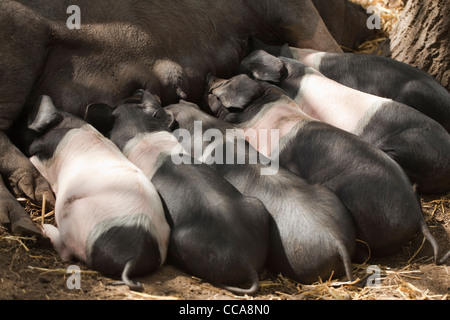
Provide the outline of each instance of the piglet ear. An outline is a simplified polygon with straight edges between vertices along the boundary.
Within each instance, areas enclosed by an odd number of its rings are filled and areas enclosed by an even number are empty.
[[[161,101],[159,97],[154,95],[147,90],[143,90],[141,91],[142,95],[141,102],[144,106],[150,106],[152,107],[161,106]]]
[[[167,117],[166,124],[169,129],[173,129],[173,128],[175,124],[175,119],[174,115],[171,111],[167,110],[165,111],[167,115]]]
[[[164,109],[167,115],[167,119],[166,123],[169,129],[173,131],[174,130],[176,125],[177,125],[176,117],[176,113],[172,110],[168,109]]]
[[[294,59],[294,54],[293,56],[292,51],[289,45],[287,44],[286,44],[281,47],[281,48],[279,56],[286,57],[292,59]]]
[[[84,118],[86,122],[87,122],[97,129],[99,132],[106,136],[112,129],[114,125],[115,117],[113,114],[113,108],[107,104],[101,103],[95,103],[87,106]]]
[[[54,105],[52,99],[48,96],[40,96],[38,103],[36,105],[35,112],[31,112],[36,116],[30,116],[28,128],[38,133],[42,133],[51,127],[62,121],[63,117],[61,113]]]
[[[238,72],[246,74],[252,77],[257,80],[270,82],[275,83],[279,83],[282,79],[286,73],[286,69],[284,63],[278,58],[262,50],[256,50],[244,59],[238,69]]]
[[[232,78],[222,85],[216,89],[212,90],[212,94],[216,96],[220,99],[221,104],[226,108],[245,109],[250,103],[263,94],[263,87],[256,81],[252,79],[245,75],[241,74]],[[209,97],[209,101],[211,102],[211,97]]]

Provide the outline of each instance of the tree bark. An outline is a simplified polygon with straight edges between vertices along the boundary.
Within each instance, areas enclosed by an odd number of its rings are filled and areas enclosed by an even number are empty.
[[[390,50],[384,50],[384,55],[389,56],[395,59],[417,67],[429,73],[433,76],[445,87],[450,91],[450,0],[409,0],[405,7],[404,12],[397,25],[394,29],[390,37]]]

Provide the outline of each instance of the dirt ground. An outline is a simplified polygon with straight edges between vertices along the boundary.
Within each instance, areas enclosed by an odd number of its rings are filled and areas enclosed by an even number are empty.
[[[383,300],[390,299],[413,300],[449,300],[450,270],[449,263],[438,267],[433,263],[431,246],[419,235],[404,246],[401,251],[391,256],[371,260],[362,265],[354,265],[354,275],[357,280],[352,283],[341,284],[345,279],[324,279],[312,285],[299,284],[280,275],[273,275],[266,272],[262,274],[260,280],[261,288],[255,296],[237,296],[189,275],[172,266],[165,265],[157,273],[138,279],[145,287],[144,293],[130,292],[127,287],[110,285],[114,280],[91,271],[78,262],[63,263],[53,249],[32,239],[12,236],[4,229],[0,229],[0,300],[7,300],[175,300],[326,300],[330,299],[347,300]],[[450,194],[446,196],[423,198],[423,205],[426,219],[431,231],[439,243],[443,251],[450,250]],[[367,281],[372,268],[379,268],[380,273],[379,282]],[[68,273],[68,268],[73,265],[81,268],[79,273]],[[79,282],[80,288],[75,287]]]

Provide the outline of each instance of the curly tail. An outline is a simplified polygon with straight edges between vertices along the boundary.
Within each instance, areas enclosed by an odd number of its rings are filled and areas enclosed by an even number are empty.
[[[131,291],[141,292],[145,291],[141,283],[133,281],[129,278],[129,275],[134,266],[135,260],[129,260],[125,266],[125,267],[122,273],[122,281],[110,283],[110,285],[114,286],[127,285]]]
[[[342,244],[340,243],[338,243],[338,250],[344,265],[345,271],[348,279],[351,283],[353,280],[353,269],[352,265],[351,258],[346,247]]]
[[[134,266],[135,260],[131,260],[129,261],[128,261],[123,271],[122,276],[122,280],[124,284],[128,286],[130,290],[140,292],[144,291],[144,289],[141,283],[130,280],[129,277],[130,272]]]
[[[423,220],[421,226],[421,231],[425,238],[429,241],[432,246],[434,253],[434,261],[436,264],[440,264],[440,261],[438,261],[439,253],[439,246],[437,242],[434,237],[429,230],[428,226],[426,224],[425,220]]]
[[[442,265],[446,263],[446,262],[450,257],[450,250],[440,259],[442,260],[439,260],[437,264],[440,265]]]
[[[241,295],[252,295],[256,293],[259,289],[259,279],[258,274],[257,272],[253,270],[252,273],[251,277],[252,285],[249,289],[245,289],[229,286],[221,286],[222,288],[227,290],[233,293]]]
[[[437,265],[441,264],[441,261],[438,261],[439,253],[440,251],[439,246],[433,235],[431,233],[426,223],[425,219],[422,219],[420,228],[423,235],[430,243],[433,249],[434,253],[434,261]],[[424,216],[423,210],[420,201],[420,196],[418,190],[418,185],[414,183],[413,188],[413,192],[415,193],[420,209],[421,207],[422,216]]]

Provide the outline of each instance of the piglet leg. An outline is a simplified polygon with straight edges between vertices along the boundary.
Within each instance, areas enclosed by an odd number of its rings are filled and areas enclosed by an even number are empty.
[[[49,238],[53,246],[56,251],[60,256],[64,262],[68,262],[72,259],[72,255],[70,251],[66,246],[61,236],[59,229],[52,225],[48,224],[44,224],[42,227],[44,235]]]

